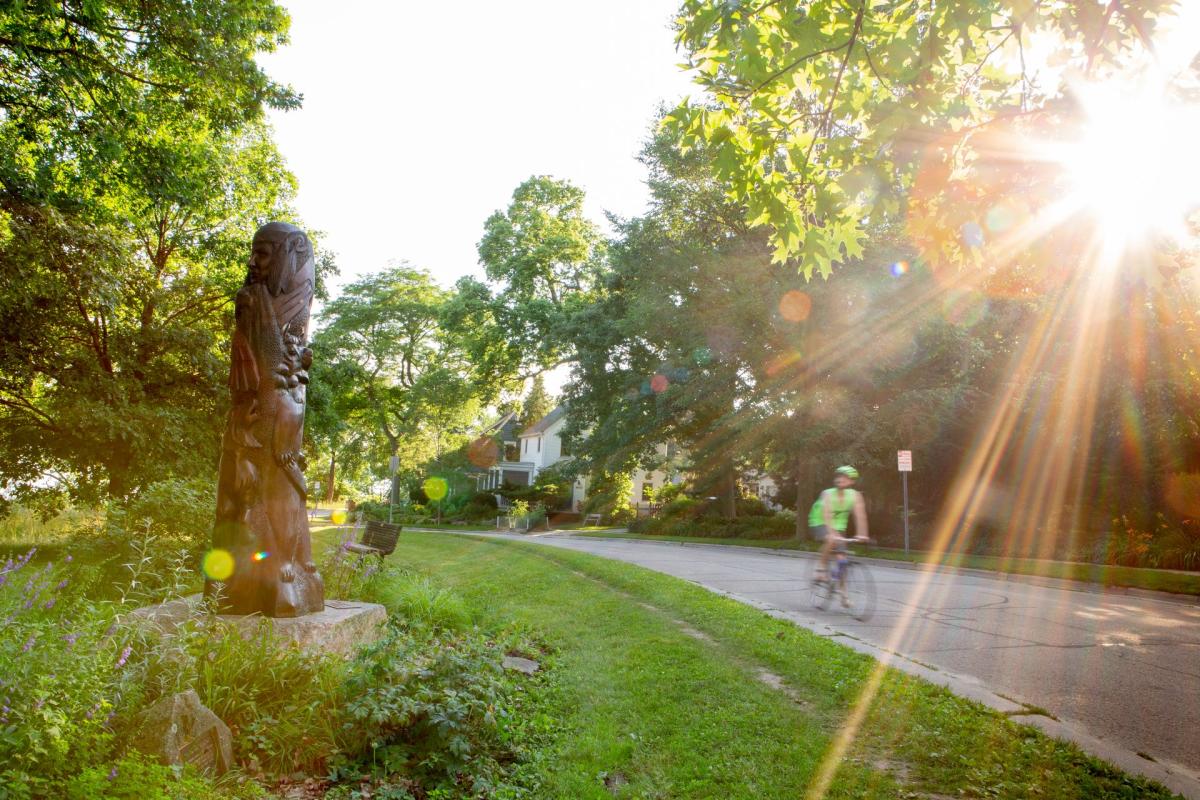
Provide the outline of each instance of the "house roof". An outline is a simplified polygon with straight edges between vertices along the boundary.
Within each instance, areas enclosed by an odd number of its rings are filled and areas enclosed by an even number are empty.
[[[503,442],[517,442],[519,423],[517,412],[513,411],[503,416],[484,431],[482,436],[494,437]]]
[[[567,408],[565,403],[561,403],[545,416],[521,432],[519,436],[523,437],[541,434],[559,420],[565,416]]]

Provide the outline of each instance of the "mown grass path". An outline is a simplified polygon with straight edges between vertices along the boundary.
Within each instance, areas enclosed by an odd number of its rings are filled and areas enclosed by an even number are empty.
[[[794,798],[821,795],[832,798],[958,797],[1109,798],[1170,797],[1165,790],[1124,774],[1068,745],[909,676],[876,668],[876,662],[797,627],[677,579],[593,556],[514,543],[439,534],[405,533],[393,560],[435,578],[462,596],[483,628],[522,626],[536,631],[549,646],[550,686],[543,701],[544,713],[555,720],[554,733],[526,766],[540,786],[537,796],[551,798]],[[861,703],[867,686],[875,688],[868,703]]]

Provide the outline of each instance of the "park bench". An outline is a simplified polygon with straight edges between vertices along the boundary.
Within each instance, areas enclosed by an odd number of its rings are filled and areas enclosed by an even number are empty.
[[[597,526],[601,525],[602,519],[602,514],[596,513],[584,515],[582,524],[584,527],[593,525]]]
[[[346,551],[355,553],[361,556],[376,555],[382,561],[384,557],[394,552],[401,529],[401,525],[397,524],[368,520],[360,542],[348,542],[342,546]]]

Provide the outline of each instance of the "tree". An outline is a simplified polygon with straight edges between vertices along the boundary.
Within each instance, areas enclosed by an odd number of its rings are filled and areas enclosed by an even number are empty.
[[[1042,70],[1052,76],[1083,74],[1100,80],[1133,50],[1146,49],[1156,19],[1173,9],[1170,0],[1134,0],[1118,3],[1045,3],[1002,0],[968,3],[887,3],[816,0],[756,3],[686,0],[678,20],[678,40],[706,96],[680,105],[667,120],[667,128],[685,148],[703,143],[711,150],[713,168],[733,201],[743,207],[748,223],[769,228],[775,261],[794,259],[802,273],[828,275],[834,263],[863,256],[864,224],[877,224],[900,208],[921,172],[931,177],[932,191],[949,196],[988,144],[989,127],[1024,117],[1070,113],[1062,84],[1045,82],[1027,60],[1025,46],[1033,35],[1059,37],[1064,69]],[[958,228],[945,223],[939,244],[953,251]]]
[[[489,279],[503,285],[513,298],[525,302],[539,300],[558,305],[569,296],[588,291],[594,284],[597,261],[603,242],[596,228],[583,214],[584,192],[568,183],[545,176],[534,176],[518,186],[507,211],[494,213],[485,223],[485,233],[479,244],[480,261]]]
[[[367,276],[347,286],[341,295],[329,303],[323,313],[325,321],[314,342],[314,362],[324,358],[354,395],[341,406],[344,415],[339,421],[354,427],[369,426],[387,457],[397,457],[401,472],[413,472],[441,450],[455,447],[463,434],[458,432],[475,413],[478,393],[469,380],[470,371],[454,338],[439,324],[448,293],[437,286],[427,272],[401,264]]]
[[[0,105],[8,118],[31,135],[40,124],[71,136],[71,147],[99,150],[107,146],[102,128],[117,129],[127,121],[148,94],[178,105],[185,114],[207,120],[225,131],[261,119],[264,107],[293,108],[300,104],[296,93],[270,80],[254,60],[255,53],[268,51],[285,42],[290,18],[276,3],[254,0],[233,5],[216,1],[184,2],[177,0],[149,3],[126,0],[29,0],[0,9]]]
[[[485,233],[479,244],[480,259],[491,286],[468,277],[460,280],[446,314],[446,324],[455,330],[468,349],[476,383],[494,393],[514,382],[570,359],[568,331],[572,317],[594,298],[603,262],[605,244],[597,228],[583,214],[584,192],[568,183],[545,176],[533,176],[516,189],[507,210],[494,213],[485,224]]]
[[[996,377],[984,369],[1007,356],[1002,335],[1016,324],[1008,308],[996,303],[988,316],[960,324],[947,319],[941,306],[923,302],[937,287],[929,269],[908,270],[911,249],[895,226],[876,226],[863,260],[850,263],[838,282],[810,282],[773,264],[765,234],[748,229],[736,205],[727,200],[703,147],[683,152],[661,132],[649,142],[642,156],[651,173],[652,209],[643,217],[623,222],[610,249],[612,271],[604,298],[573,326],[578,363],[568,390],[571,432],[581,437],[580,456],[589,471],[617,471],[652,461],[655,445],[674,441],[688,456],[696,490],[722,498],[722,514],[735,515],[735,480],[743,468],[767,469],[782,483],[801,484],[803,503],[838,464],[852,461],[866,468],[884,466],[899,442],[920,440],[924,456],[947,468],[956,463],[975,416],[966,412]]]
[[[550,413],[556,405],[555,401],[550,397],[546,390],[543,376],[539,374],[533,378],[530,390],[524,400],[521,408],[520,421],[522,428],[529,427]]]
[[[28,3],[0,13],[0,267],[6,289],[0,300],[0,479],[17,498],[88,499],[127,494],[158,478],[202,474],[215,464],[223,408],[231,298],[243,276],[249,233],[270,217],[286,216],[294,184],[260,119],[266,107],[291,107],[298,98],[265,77],[252,58],[283,40],[288,18],[273,4],[89,3]]]

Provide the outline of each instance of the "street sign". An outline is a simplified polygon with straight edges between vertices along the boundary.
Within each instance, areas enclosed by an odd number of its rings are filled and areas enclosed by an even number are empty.
[[[908,473],[912,471],[912,451],[904,450],[897,451],[898,463],[898,469],[901,473],[902,477],[903,505],[903,515],[904,547],[905,553],[909,553],[909,512],[907,479]]]

